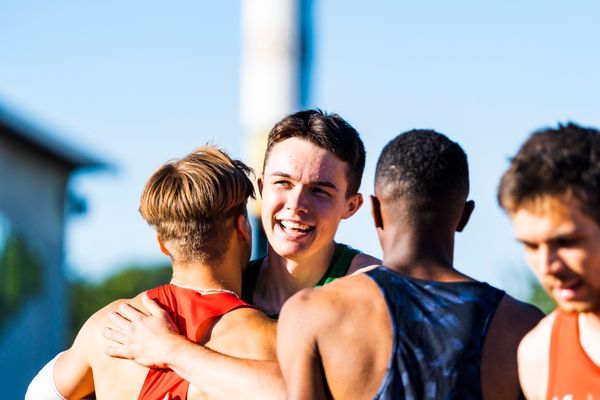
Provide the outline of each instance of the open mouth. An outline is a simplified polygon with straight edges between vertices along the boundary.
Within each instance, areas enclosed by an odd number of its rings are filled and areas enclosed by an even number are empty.
[[[305,234],[314,231],[315,227],[295,221],[283,220],[277,220],[277,224],[281,230],[287,233],[300,234]]]
[[[576,299],[578,290],[582,287],[582,281],[573,281],[575,282],[563,283],[559,284],[554,287],[552,291],[555,296],[566,301]]]

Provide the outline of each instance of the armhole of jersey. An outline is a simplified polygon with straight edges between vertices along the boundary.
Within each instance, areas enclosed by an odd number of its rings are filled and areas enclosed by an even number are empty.
[[[359,251],[344,244],[336,243],[334,253],[327,271],[315,286],[316,287],[322,286],[338,278],[345,276],[349,269],[353,259],[359,252]]]
[[[263,260],[266,258],[264,257],[258,259],[250,261],[247,266],[246,270],[242,278],[242,300],[249,304],[253,304],[253,295],[257,280]]]

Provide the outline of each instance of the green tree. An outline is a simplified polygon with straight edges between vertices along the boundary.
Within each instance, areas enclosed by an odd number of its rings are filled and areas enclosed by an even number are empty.
[[[535,305],[541,309],[545,314],[548,314],[554,310],[556,306],[555,302],[552,299],[543,288],[539,282],[536,278],[532,277],[530,280],[530,294],[528,300],[528,302]]]
[[[20,236],[11,231],[4,241],[4,243],[0,243],[0,332],[9,317],[16,313],[28,298],[32,297],[40,291],[42,280],[42,273],[39,259],[36,253],[30,249],[26,241]]]
[[[113,301],[122,298],[130,298],[146,290],[169,282],[172,274],[172,269],[170,265],[159,265],[150,267],[130,266],[125,268],[97,283],[92,283],[82,280],[75,280],[70,283],[71,313],[70,335],[73,340],[83,324],[92,314]]]

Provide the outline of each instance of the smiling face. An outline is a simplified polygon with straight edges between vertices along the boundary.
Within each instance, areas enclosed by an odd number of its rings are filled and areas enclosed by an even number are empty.
[[[274,145],[266,162],[260,186],[262,199],[262,222],[269,244],[278,255],[293,260],[298,261],[325,251],[329,250],[341,219],[348,218],[356,212],[362,203],[362,197],[359,193],[346,197],[347,183],[347,171],[348,165],[332,153],[315,145],[308,141],[296,138],[290,138]]]
[[[516,237],[524,246],[526,257],[544,287],[562,309],[575,312],[600,312],[600,227],[595,220],[583,213],[576,203],[562,201],[556,198],[546,198],[534,206],[520,208],[511,214]]]

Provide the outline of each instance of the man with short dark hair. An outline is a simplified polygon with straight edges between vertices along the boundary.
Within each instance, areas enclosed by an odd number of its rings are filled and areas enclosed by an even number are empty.
[[[519,376],[527,399],[585,399],[600,399],[600,131],[570,123],[534,133],[523,145],[513,159],[500,184],[498,197],[501,205],[508,213],[512,221],[516,238],[523,244],[527,260],[544,287],[557,304],[557,309],[541,321],[523,340],[519,348]]]
[[[502,291],[464,275],[453,267],[454,235],[465,227],[474,208],[474,201],[467,200],[469,188],[467,158],[459,145],[433,130],[414,130],[398,136],[385,147],[376,166],[375,194],[372,198],[373,216],[384,255],[383,265],[361,274],[340,279],[322,288],[302,290],[284,305],[278,327],[278,356],[286,383],[288,399],[487,399],[519,399],[520,391],[517,375],[516,352],[520,339],[541,317],[539,310],[513,299]]]

